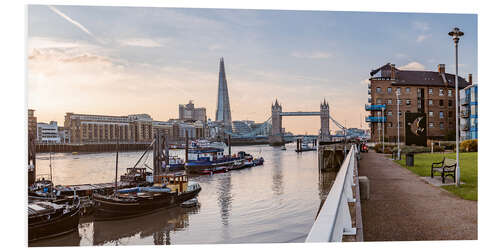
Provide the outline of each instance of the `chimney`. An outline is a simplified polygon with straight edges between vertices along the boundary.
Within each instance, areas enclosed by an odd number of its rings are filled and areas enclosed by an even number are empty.
[[[445,71],[445,64],[438,64],[438,71],[439,73],[443,73],[444,75]]]
[[[395,79],[396,78],[395,73],[396,73],[395,70],[395,64],[390,64],[391,68],[391,79]]]
[[[468,77],[468,81],[471,85],[472,83],[472,74],[469,74]]]

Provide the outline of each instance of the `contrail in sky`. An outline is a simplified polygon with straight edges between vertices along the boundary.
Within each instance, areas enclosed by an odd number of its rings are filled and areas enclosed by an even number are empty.
[[[92,37],[99,41],[88,29],[78,22],[74,20],[56,8],[52,6],[48,6],[50,9],[60,16],[76,26],[77,27]]]

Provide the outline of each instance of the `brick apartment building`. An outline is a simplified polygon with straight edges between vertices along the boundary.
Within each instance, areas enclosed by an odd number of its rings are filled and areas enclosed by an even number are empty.
[[[399,118],[400,126],[400,142],[404,142],[404,130],[405,132],[404,115],[405,112],[419,112],[427,114],[427,133],[428,139],[443,140],[449,137],[454,138],[455,132],[455,75],[446,73],[444,64],[439,64],[436,72],[430,71],[401,70],[396,68],[394,64],[388,63],[377,69],[370,72],[371,78],[368,86],[369,104],[365,106],[365,110],[370,111],[370,116],[366,117],[366,121],[370,122],[371,134],[371,140],[377,142],[381,139],[383,126],[386,142],[397,142],[397,100],[396,91],[400,92]],[[469,73],[469,82],[459,76],[459,89],[462,89],[470,85],[472,81],[472,75]],[[383,116],[382,114],[382,107],[385,107]]]

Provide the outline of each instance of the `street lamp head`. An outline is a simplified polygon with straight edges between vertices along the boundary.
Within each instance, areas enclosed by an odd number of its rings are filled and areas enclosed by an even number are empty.
[[[448,35],[452,37],[456,44],[457,42],[458,44],[458,42],[460,38],[460,36],[463,36],[464,34],[459,28],[455,27],[453,30],[448,33]]]

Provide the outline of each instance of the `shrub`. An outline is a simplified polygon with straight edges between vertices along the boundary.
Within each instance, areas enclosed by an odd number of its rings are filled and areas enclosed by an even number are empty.
[[[473,139],[475,140],[466,140],[460,143],[459,147],[461,152],[477,152],[478,150],[478,143],[477,139]]]
[[[438,145],[434,145],[433,148],[433,152],[444,152],[444,147]]]
[[[401,152],[402,154],[411,153],[423,153],[430,152],[430,147],[418,146],[404,146],[402,147],[401,148]]]
[[[386,154],[391,154],[393,149],[393,146],[391,145],[384,145],[384,151],[383,153]],[[375,152],[380,153],[382,153],[382,149],[382,145],[383,144],[379,143],[374,146],[374,148]]]

